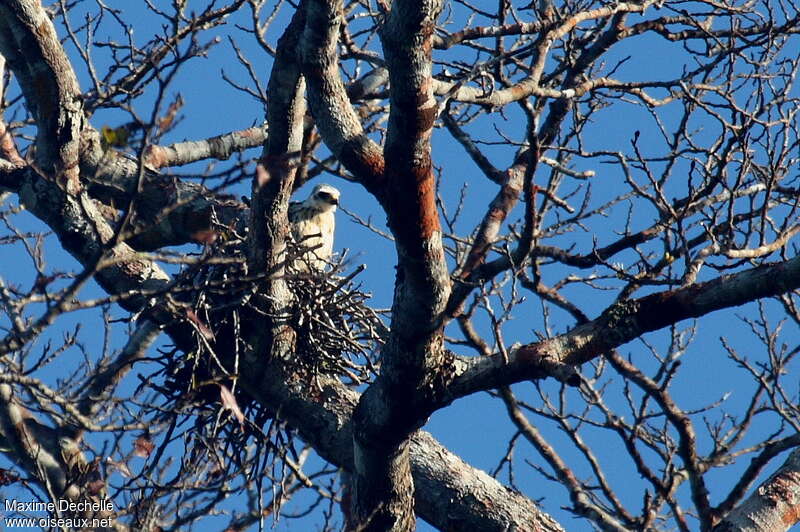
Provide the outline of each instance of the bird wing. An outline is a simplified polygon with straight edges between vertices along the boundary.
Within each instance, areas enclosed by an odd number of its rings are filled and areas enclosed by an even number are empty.
[[[303,202],[290,202],[287,215],[291,225],[291,233],[294,241],[309,249],[302,254],[300,258],[295,264],[295,268],[306,272],[310,268],[321,270],[325,269],[326,261],[332,254],[333,240],[333,233],[335,220],[332,212],[322,212],[314,206],[313,202],[307,200]]]
[[[303,202],[290,202],[288,210],[288,218],[291,223],[295,223],[301,220],[302,215],[304,210],[303,207],[304,206]]]

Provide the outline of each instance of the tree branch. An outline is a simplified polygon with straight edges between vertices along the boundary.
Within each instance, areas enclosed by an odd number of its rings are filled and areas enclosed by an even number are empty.
[[[77,79],[48,15],[38,0],[15,0],[0,4],[0,53],[7,59],[19,82],[37,125],[36,148],[36,162],[42,170],[72,193],[76,193],[80,188],[80,178],[78,166],[81,136],[85,123]]]
[[[390,337],[383,349],[381,373],[363,395],[354,414],[354,442],[358,459],[355,463],[353,494],[353,527],[371,531],[404,531],[414,528],[413,484],[410,472],[408,437],[425,422],[425,405],[429,404],[447,370],[447,357],[443,347],[443,311],[450,292],[450,287],[436,202],[430,140],[438,108],[432,85],[432,37],[441,1],[394,1],[380,32],[389,73],[390,111],[384,154],[386,162],[385,186],[379,199],[387,215],[389,228],[394,236],[398,260]]]
[[[249,148],[253,148],[264,145],[267,139],[267,129],[265,125],[258,127],[254,127],[217,136],[203,140],[181,142],[166,146],[151,145],[147,147],[144,159],[147,166],[154,169],[185,165],[205,159],[227,160],[232,154],[237,153]]]
[[[303,4],[307,19],[303,34],[301,49],[302,69],[308,84],[308,104],[323,140],[328,148],[363,185],[375,194],[380,194],[379,182],[383,177],[385,163],[380,147],[365,134],[360,120],[351,103],[341,78],[336,48],[342,17],[342,2],[334,0],[309,0]],[[353,90],[364,90],[362,84]]]
[[[751,496],[732,511],[714,528],[714,532],[753,531],[783,531],[787,530],[800,521],[800,462],[800,450],[795,449],[789,456],[784,464],[779,468],[777,472],[755,489]]]
[[[700,317],[715,311],[740,305],[762,298],[771,297],[800,288],[800,256],[786,261],[769,264],[720,277],[714,280],[670,291],[657,293],[635,300],[621,301],[608,308],[596,319],[576,327],[569,332],[544,341],[525,345],[512,352],[506,363],[501,354],[481,358],[458,357],[455,362],[456,374],[443,397],[444,404],[474,392],[541,377],[549,373],[564,380],[570,381],[570,367],[579,365],[610,351],[642,335],[677,323],[685,319]]]

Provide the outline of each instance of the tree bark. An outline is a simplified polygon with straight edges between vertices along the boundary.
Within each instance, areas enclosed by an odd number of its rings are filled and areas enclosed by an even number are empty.
[[[800,450],[794,450],[777,472],[757,487],[754,493],[733,510],[714,528],[714,532],[782,532],[788,530],[800,521]]]

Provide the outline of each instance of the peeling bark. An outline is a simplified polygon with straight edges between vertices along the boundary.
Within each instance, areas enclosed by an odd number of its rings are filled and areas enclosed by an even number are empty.
[[[717,532],[782,532],[788,530],[800,521],[800,450],[794,450],[777,472],[756,488],[753,494],[727,515],[713,530]]]

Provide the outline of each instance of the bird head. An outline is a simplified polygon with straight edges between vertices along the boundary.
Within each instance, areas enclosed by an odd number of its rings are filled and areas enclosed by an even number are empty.
[[[311,195],[307,201],[309,202],[312,207],[321,211],[334,211],[339,203],[340,191],[328,184],[319,184],[314,187]]]

